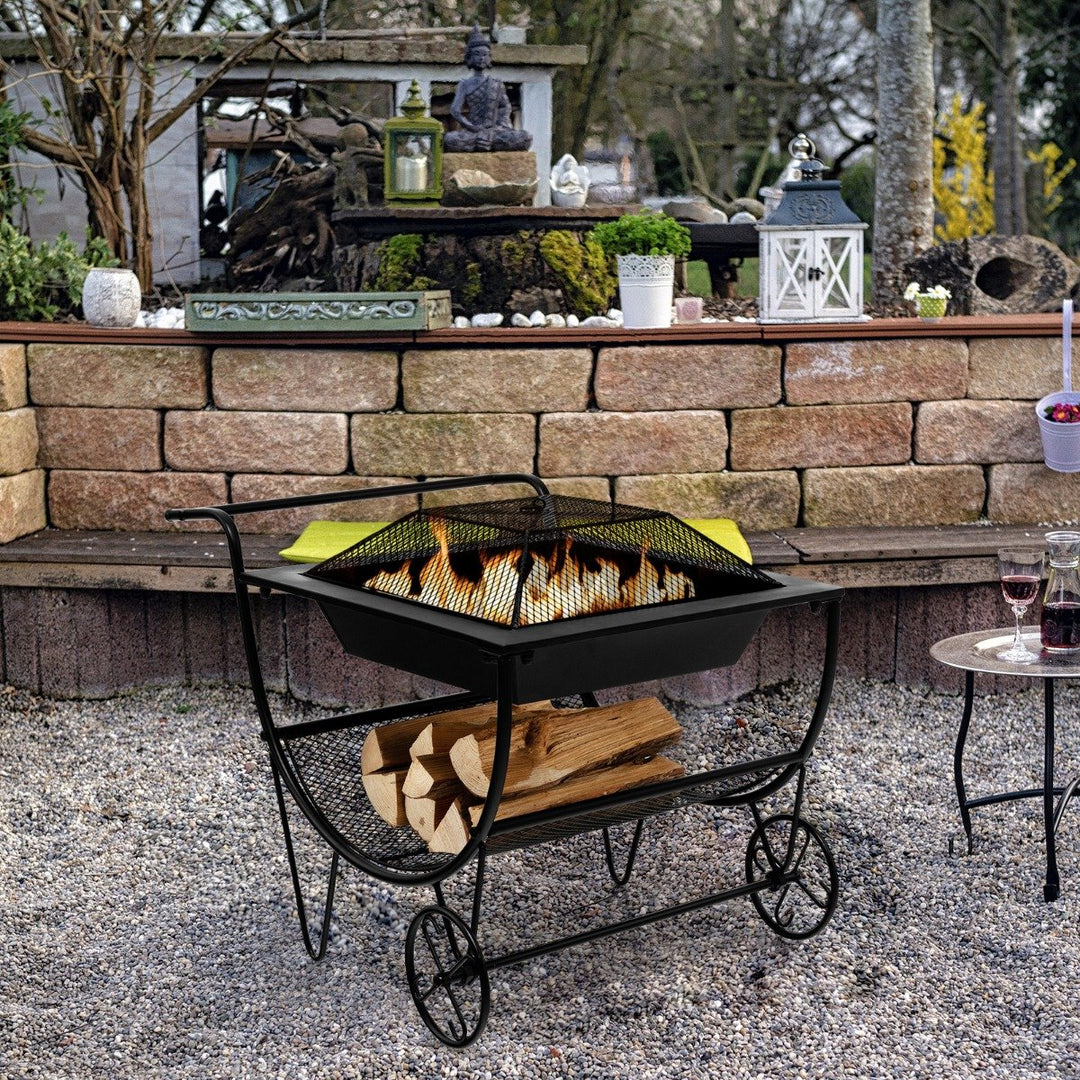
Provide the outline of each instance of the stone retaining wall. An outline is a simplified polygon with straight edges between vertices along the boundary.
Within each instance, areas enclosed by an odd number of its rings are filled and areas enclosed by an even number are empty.
[[[496,346],[442,333],[408,344],[317,347],[192,344],[192,335],[177,333],[177,345],[35,342],[0,345],[0,542],[42,528],[161,530],[166,506],[237,501],[337,487],[493,471],[538,472],[557,491],[656,506],[689,517],[732,516],[750,531],[788,527],[959,523],[985,518],[1008,524],[1073,518],[1077,480],[1045,469],[1032,404],[1060,385],[1060,342],[1052,336],[860,338],[854,326],[851,339],[811,339],[748,344],[718,333],[716,342],[566,344],[551,330],[550,343],[515,346],[513,330]],[[388,519],[411,508],[411,499],[366,505],[365,516]],[[304,522],[245,518],[244,527],[281,533]]]

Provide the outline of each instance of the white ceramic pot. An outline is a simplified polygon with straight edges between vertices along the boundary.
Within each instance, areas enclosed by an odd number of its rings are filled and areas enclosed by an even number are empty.
[[[620,299],[624,328],[667,327],[671,325],[675,259],[673,255],[659,256],[617,255]]]
[[[107,328],[126,328],[134,325],[141,309],[142,296],[137,276],[130,269],[115,267],[95,267],[89,271],[83,285],[82,294],[82,303],[85,320],[92,326]]]

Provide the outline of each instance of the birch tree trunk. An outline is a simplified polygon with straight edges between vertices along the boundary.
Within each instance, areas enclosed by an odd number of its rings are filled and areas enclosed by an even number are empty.
[[[896,302],[901,296],[906,283],[902,280],[904,263],[933,245],[932,146],[934,117],[933,58],[930,0],[878,0],[877,13],[878,53],[878,87],[875,216],[872,268],[874,299],[879,303]]]
[[[994,62],[993,105],[995,124],[992,148],[994,175],[995,232],[1008,235],[1021,235],[1027,232],[1027,220],[1024,184],[1024,170],[1018,120],[1019,107],[1018,92],[1018,52],[1015,0],[998,0],[993,30],[995,50]]]

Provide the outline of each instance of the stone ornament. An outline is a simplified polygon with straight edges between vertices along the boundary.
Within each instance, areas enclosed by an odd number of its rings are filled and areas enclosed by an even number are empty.
[[[129,269],[117,267],[94,267],[89,270],[82,287],[82,305],[85,319],[92,326],[103,328],[128,328],[134,326],[141,310],[142,296],[137,276]]]
[[[552,170],[550,176],[551,201],[553,205],[571,208],[579,208],[585,205],[590,182],[589,171],[587,167],[578,163],[571,153],[562,156]]]
[[[492,63],[490,41],[475,25],[466,44],[465,62],[471,74],[458,84],[450,110],[451,117],[460,125],[458,130],[447,132],[443,145],[447,152],[525,151],[531,146],[532,134],[513,127],[510,120],[511,106],[503,82],[487,73]]]

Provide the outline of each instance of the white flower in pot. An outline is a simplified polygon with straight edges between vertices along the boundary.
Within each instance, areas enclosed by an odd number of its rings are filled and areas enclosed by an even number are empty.
[[[904,298],[915,303],[917,316],[927,321],[935,321],[945,315],[948,301],[951,297],[951,292],[943,286],[937,284],[926,290],[922,289],[918,282],[911,282],[907,287],[904,293]]]

